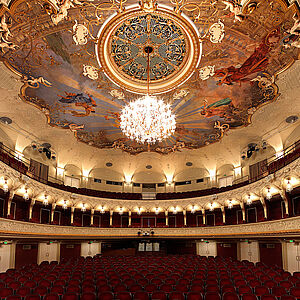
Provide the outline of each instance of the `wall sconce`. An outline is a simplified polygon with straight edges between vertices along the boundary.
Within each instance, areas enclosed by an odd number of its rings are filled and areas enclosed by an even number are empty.
[[[103,205],[100,209],[100,213],[103,214],[105,213],[105,210]]]
[[[215,210],[214,209],[213,203],[210,203],[209,206],[209,210],[211,211]]]
[[[173,214],[177,214],[178,210],[177,212],[177,207],[174,207],[173,210]]]
[[[159,207],[156,207],[155,210],[155,214],[158,215],[159,213]]]
[[[140,215],[141,215],[142,211],[142,208],[140,207],[138,207],[137,214]]]
[[[24,200],[28,200],[29,198],[29,196],[27,188],[25,188],[25,191],[23,195]]]
[[[286,192],[290,193],[293,189],[293,185],[291,183],[291,179],[288,179],[286,185]]]
[[[272,198],[272,195],[269,187],[267,190],[266,197],[266,199],[269,200]]]
[[[45,206],[48,205],[48,196],[46,195],[44,195],[43,203]]]
[[[230,199],[228,202],[228,208],[231,209],[232,209],[233,205],[232,201]]]
[[[5,194],[6,193],[7,193],[9,189],[7,181],[7,179],[5,179],[4,183],[2,187],[2,188]]]
[[[86,211],[86,208],[85,203],[82,203],[81,211],[84,212]]]
[[[194,205],[192,205],[191,212],[193,215],[196,211],[196,210]]]
[[[57,167],[56,170],[57,168],[57,175],[59,176],[63,176],[64,174],[64,168]]]
[[[122,215],[124,211],[123,212],[123,207],[120,207],[119,210],[119,214]]]
[[[62,206],[62,207],[65,211],[67,208],[67,200],[64,200],[64,202]]]
[[[252,204],[252,198],[250,194],[249,194],[247,198],[247,204],[250,205]]]

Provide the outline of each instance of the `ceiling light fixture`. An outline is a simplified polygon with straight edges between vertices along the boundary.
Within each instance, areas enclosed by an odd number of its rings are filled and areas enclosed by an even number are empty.
[[[120,127],[124,135],[125,135],[130,139],[140,143],[154,144],[168,138],[175,132],[176,126],[175,116],[172,112],[169,104],[165,104],[162,100],[150,95],[150,54],[153,50],[151,46],[146,46],[145,51],[147,54],[147,94],[140,98],[127,104],[122,110],[120,116]]]
[[[105,213],[105,209],[103,205],[100,209],[100,213],[103,214]]]
[[[62,207],[65,211],[67,208],[67,200],[64,200],[64,202],[62,206]]]
[[[141,215],[142,211],[141,207],[138,207],[137,214],[140,215]]]
[[[213,203],[210,203],[209,206],[209,210],[211,211],[215,210],[214,209]]]
[[[291,183],[291,181],[292,180],[288,179],[286,185],[286,192],[290,193],[293,189],[293,187]]]
[[[7,193],[9,189],[8,184],[6,178],[4,182],[4,183],[2,187],[2,188],[5,194],[6,193]]]
[[[156,207],[155,210],[155,214],[158,215],[159,213],[159,207]]]
[[[228,202],[228,208],[231,209],[232,209],[233,205],[232,201],[230,199]]]
[[[247,200],[247,204],[250,205],[252,204],[252,198],[250,194],[249,193]]]
[[[48,205],[48,196],[46,195],[44,195],[43,203],[44,205]]]
[[[191,213],[194,214],[196,211],[194,204],[191,209]]]
[[[266,197],[266,199],[269,200],[272,198],[272,195],[269,187],[267,190]]]
[[[25,191],[23,195],[24,200],[28,200],[29,198],[29,196],[27,188],[25,188]]]

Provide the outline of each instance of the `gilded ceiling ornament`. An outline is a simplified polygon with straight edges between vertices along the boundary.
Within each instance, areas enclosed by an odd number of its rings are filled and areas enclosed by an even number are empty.
[[[139,0],[139,4],[142,10],[146,12],[154,12],[152,11],[156,10],[157,6],[157,1],[155,0],[141,0],[140,2]]]
[[[220,43],[223,39],[225,35],[224,24],[219,20],[218,22],[213,24],[209,29],[210,42],[211,41],[213,43]]]
[[[98,69],[92,66],[88,65],[83,65],[83,73],[81,73],[85,76],[86,76],[92,80],[97,80],[99,78],[99,74]]]
[[[73,27],[73,39],[76,45],[84,45],[87,43],[88,39],[87,39],[89,32],[87,28],[82,24],[78,24],[78,22],[76,19],[75,24]]]
[[[189,90],[185,89],[180,89],[182,90],[176,91],[173,95],[173,100],[178,100],[185,97],[190,93]]]
[[[215,74],[214,70],[215,68],[215,66],[207,66],[203,67],[198,70],[199,76],[199,78],[203,80],[207,80],[207,79]]]
[[[116,98],[120,100],[125,100],[125,96],[123,92],[115,89],[112,90],[108,93],[114,98]]]

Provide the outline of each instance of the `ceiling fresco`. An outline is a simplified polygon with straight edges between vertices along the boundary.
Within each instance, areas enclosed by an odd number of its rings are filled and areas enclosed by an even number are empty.
[[[280,93],[276,84],[277,75],[292,65],[299,55],[300,14],[295,4],[291,5],[279,0],[270,1],[260,0],[240,1],[234,0],[197,1],[179,0],[144,1],[128,1],[28,0],[14,0],[8,6],[2,5],[0,12],[1,58],[9,68],[21,76],[23,83],[20,93],[22,99],[43,111],[50,125],[73,131],[78,140],[99,148],[116,148],[134,154],[149,151],[166,154],[184,149],[196,149],[218,141],[230,130],[237,129],[250,124],[252,115],[262,106],[275,101]],[[151,145],[140,144],[126,138],[119,127],[121,109],[126,105],[146,93],[147,89],[170,106],[176,117],[176,131],[168,140]]]

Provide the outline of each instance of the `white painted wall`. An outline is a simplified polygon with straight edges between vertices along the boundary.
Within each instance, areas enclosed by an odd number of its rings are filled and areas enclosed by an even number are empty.
[[[284,251],[283,255],[286,254],[286,264],[285,269],[291,273],[300,271],[300,247],[299,243],[286,243],[286,251]]]
[[[260,261],[259,252],[259,243],[256,241],[251,241],[250,243],[246,242],[240,242],[240,259],[243,260],[247,260],[251,262],[255,263]]]
[[[58,243],[50,243],[52,244],[44,243],[39,243],[38,248],[38,256],[37,261],[39,265],[42,261],[50,261],[48,262],[55,261],[59,261],[60,257],[60,244]]]
[[[209,241],[209,243],[203,242],[197,242],[196,246],[197,250],[197,255],[209,257],[207,256],[217,256],[217,243],[213,241]]]
[[[90,256],[94,256],[101,253],[101,242],[94,242],[90,244],[88,242],[84,242],[82,243],[81,244],[81,256],[85,257]]]
[[[8,269],[10,268],[14,268],[15,264],[15,244],[8,244],[6,245],[2,244],[0,248],[0,272],[4,272]]]

